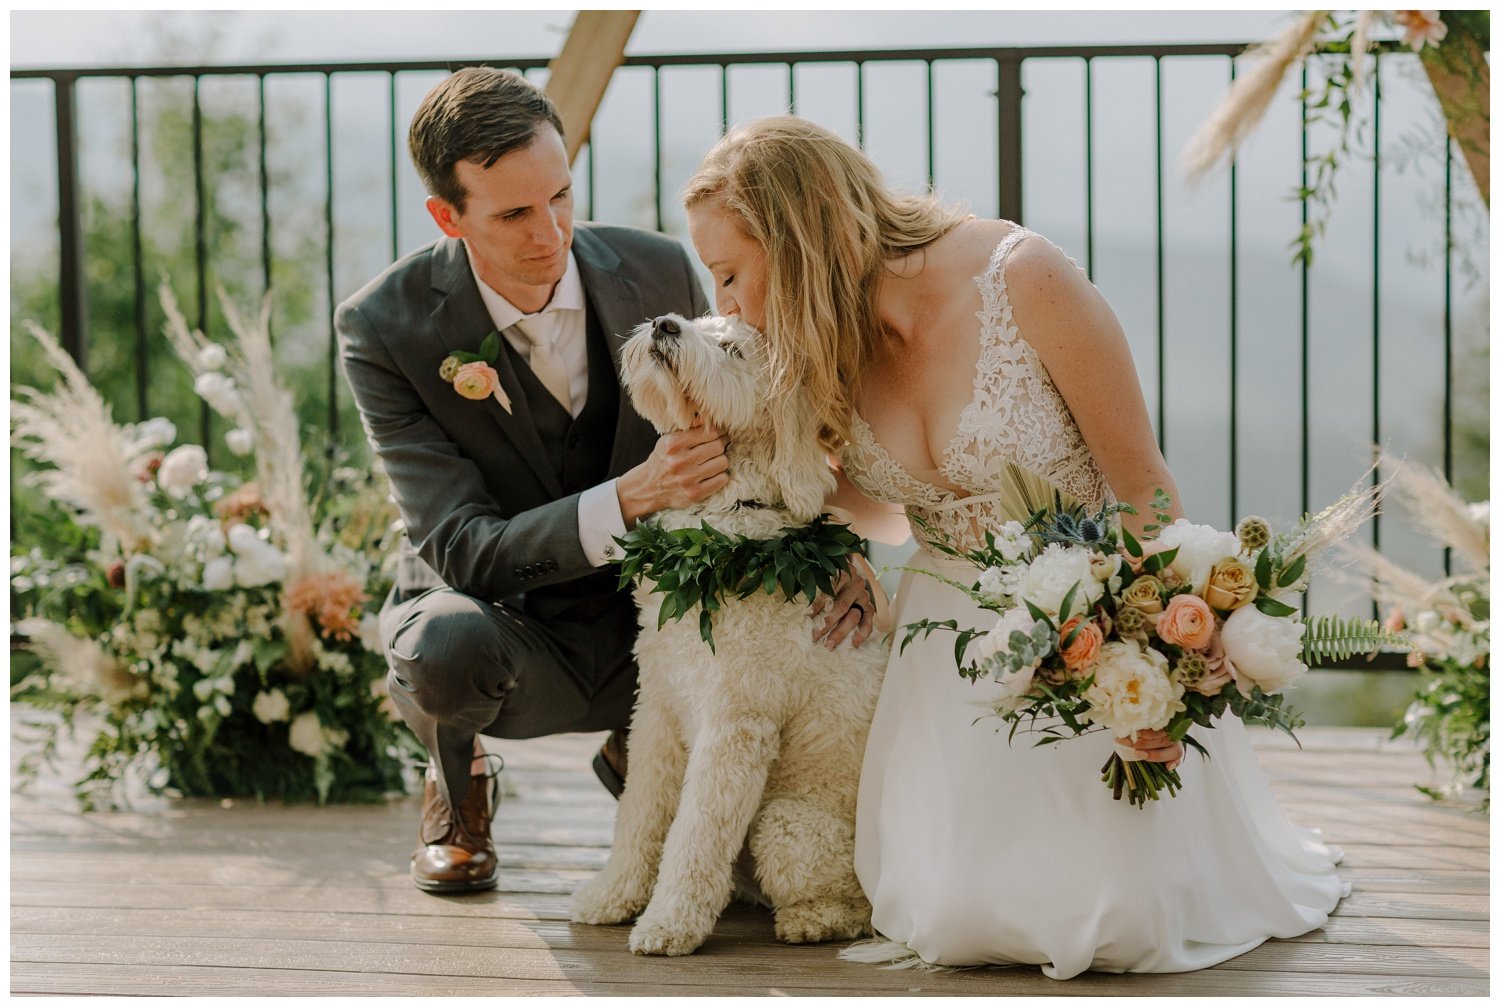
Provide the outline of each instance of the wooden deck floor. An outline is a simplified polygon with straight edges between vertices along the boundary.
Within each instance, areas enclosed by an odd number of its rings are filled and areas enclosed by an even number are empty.
[[[605,862],[615,807],[586,767],[600,736],[573,735],[503,746],[514,784],[495,825],[503,869],[499,891],[460,897],[429,896],[416,891],[404,873],[419,816],[416,797],[377,807],[315,808],[151,801],[128,813],[79,814],[63,786],[45,782],[11,800],[11,989],[14,994],[361,995],[904,995],[1483,995],[1489,991],[1489,821],[1467,810],[1435,805],[1409,787],[1426,778],[1426,766],[1412,748],[1363,729],[1309,729],[1300,753],[1281,737],[1259,736],[1256,743],[1288,815],[1344,848],[1353,892],[1326,927],[1292,941],[1274,941],[1212,969],[1182,975],[1084,975],[1066,982],[1050,982],[1035,967],[920,974],[839,962],[835,945],[791,947],[775,944],[767,911],[733,905],[700,953],[680,959],[647,959],[628,953],[625,927],[594,928],[566,922],[567,894]]]

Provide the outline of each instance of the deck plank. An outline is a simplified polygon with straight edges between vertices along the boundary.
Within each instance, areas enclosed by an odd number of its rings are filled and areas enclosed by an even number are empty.
[[[1291,821],[1318,828],[1346,853],[1340,872],[1354,887],[1324,927],[1289,941],[1273,941],[1215,968],[1180,975],[1085,975],[1066,982],[1049,981],[1034,967],[931,973],[892,971],[838,961],[835,946],[789,947],[775,943],[766,910],[731,905],[705,948],[689,958],[664,960],[630,955],[626,927],[582,927],[567,922],[567,894],[605,863],[616,805],[594,782],[586,764],[601,735],[569,735],[504,746],[511,791],[495,824],[502,871],[498,891],[453,898],[416,892],[404,873],[419,805],[413,796],[373,806],[325,808],[144,798],[132,811],[79,814],[66,787],[50,778],[11,798],[11,992],[15,994],[134,995],[682,995],[1336,995],[1477,996],[1489,993],[1489,820],[1461,804],[1436,804],[1413,790],[1430,772],[1410,742],[1365,729],[1310,729],[1299,734],[1303,747],[1265,731],[1252,734],[1266,771]]]

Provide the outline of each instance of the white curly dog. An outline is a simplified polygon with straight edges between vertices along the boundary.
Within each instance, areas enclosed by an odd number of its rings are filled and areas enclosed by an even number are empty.
[[[736,859],[747,849],[760,890],[774,909],[776,938],[793,943],[859,938],[870,932],[870,906],[853,873],[854,813],[860,764],[889,649],[878,632],[856,650],[846,642],[832,651],[814,640],[809,606],[760,592],[743,599],[727,597],[714,619],[715,653],[703,642],[694,613],[656,630],[662,597],[643,584],[637,591],[642,629],[638,640],[639,690],[629,737],[629,778],[619,806],[611,855],[601,873],[573,893],[570,918],[579,923],[617,924],[639,915],[628,944],[638,954],[685,955],[703,945],[731,896]],[[733,318],[711,317],[691,321],[669,314],[639,327],[622,350],[622,379],[638,410],[662,432],[687,428],[697,412],[727,433],[730,480],[724,490],[689,509],[663,512],[658,518],[667,530],[707,523],[724,532],[764,540],[820,514],[834,481],[814,431],[811,411],[801,393],[791,402],[768,401],[765,353],[760,333]],[[784,410],[789,421],[779,443],[765,415],[770,408]]]

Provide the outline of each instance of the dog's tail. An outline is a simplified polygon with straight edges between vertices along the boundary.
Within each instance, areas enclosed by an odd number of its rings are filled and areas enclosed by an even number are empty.
[[[889,969],[907,969],[930,973],[959,971],[957,967],[928,963],[904,943],[877,937],[859,941],[840,951],[838,957],[843,960],[867,964],[877,964]]]

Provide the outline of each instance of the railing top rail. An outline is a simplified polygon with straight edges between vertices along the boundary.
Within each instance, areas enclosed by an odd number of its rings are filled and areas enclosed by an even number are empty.
[[[627,56],[622,65],[658,67],[677,66],[970,59],[1016,60],[1034,58],[1103,58],[1107,57],[1232,56],[1242,53],[1251,42],[1219,42],[1215,43],[1163,43],[1060,46],[1056,45],[799,51],[752,51],[725,53],[693,53]],[[446,60],[404,60],[222,65],[114,66],[23,68],[10,70],[11,79],[104,76],[185,76],[319,73],[439,71],[479,65],[502,65],[525,69],[545,68],[551,57],[477,57]]]

